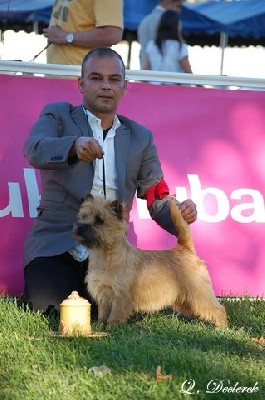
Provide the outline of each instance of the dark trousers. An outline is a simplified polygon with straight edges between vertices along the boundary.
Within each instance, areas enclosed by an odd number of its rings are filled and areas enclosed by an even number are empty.
[[[24,270],[24,280],[25,278],[24,293],[25,301],[32,310],[41,310],[49,313],[50,310],[55,309],[59,310],[60,303],[70,295],[73,290],[78,291],[78,295],[92,302],[84,283],[84,279],[87,273],[87,269],[88,261],[78,262],[67,252],[60,255],[49,257],[40,257],[36,258],[27,265]]]

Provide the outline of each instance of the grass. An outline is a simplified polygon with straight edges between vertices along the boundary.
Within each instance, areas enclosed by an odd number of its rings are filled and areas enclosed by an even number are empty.
[[[105,338],[68,337],[61,338],[56,334],[59,324],[59,318],[55,315],[46,317],[40,313],[34,313],[24,309],[17,300],[13,302],[7,297],[2,297],[0,303],[0,400],[174,400],[191,398],[198,399],[265,399],[265,348],[251,339],[265,337],[265,301],[259,297],[253,300],[246,297],[236,301],[222,300],[229,317],[229,328],[217,332],[212,326],[195,321],[185,321],[167,310],[153,315],[146,315],[122,326],[112,327]],[[109,367],[112,373],[97,377],[88,370],[92,367],[102,365]],[[156,367],[161,366],[163,375],[171,375],[169,380],[157,380]],[[93,323],[93,331],[102,331],[101,327]],[[242,392],[243,386],[254,393]]]

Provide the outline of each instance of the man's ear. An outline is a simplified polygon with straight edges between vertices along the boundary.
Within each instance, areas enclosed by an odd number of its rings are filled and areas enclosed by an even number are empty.
[[[124,91],[123,95],[125,95],[127,92],[128,81],[126,79],[124,82]]]
[[[83,79],[82,77],[78,77],[78,84],[79,90],[83,95],[83,88],[84,84]]]

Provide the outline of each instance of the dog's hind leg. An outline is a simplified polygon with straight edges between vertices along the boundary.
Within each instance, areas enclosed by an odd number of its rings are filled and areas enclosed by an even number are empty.
[[[215,295],[209,274],[203,263],[198,262],[193,274],[182,274],[181,279],[182,279],[179,294],[173,307],[185,316],[193,315],[200,320],[211,322],[218,328],[227,325],[227,318],[225,308],[219,302]]]
[[[197,307],[197,309],[199,318],[213,323],[217,329],[227,326],[228,323],[226,311],[224,306],[219,303],[215,296],[210,297],[212,298],[208,298],[209,301],[205,303],[205,306],[200,306],[199,310]]]
[[[188,296],[192,313],[201,320],[207,321],[213,323],[217,329],[218,328],[223,327],[227,325],[227,317],[226,312],[224,306],[220,304],[215,295],[212,287],[210,283],[202,279],[200,283],[198,279],[197,281],[198,286],[191,288]]]
[[[190,319],[193,315],[192,311],[190,306],[186,303],[181,304],[179,301],[176,301],[172,306],[173,310],[177,312],[183,316],[184,317],[188,319]]]

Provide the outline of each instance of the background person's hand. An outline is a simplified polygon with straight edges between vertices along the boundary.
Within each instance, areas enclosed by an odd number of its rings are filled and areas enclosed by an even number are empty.
[[[52,43],[59,45],[64,44],[66,44],[66,38],[67,32],[63,30],[63,29],[56,25],[52,25],[47,28],[46,27],[43,31],[44,36],[47,38],[49,44]]]

